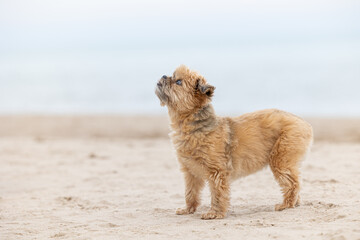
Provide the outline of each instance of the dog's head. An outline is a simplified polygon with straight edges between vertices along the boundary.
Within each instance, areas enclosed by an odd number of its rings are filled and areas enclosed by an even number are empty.
[[[215,88],[207,83],[204,77],[193,71],[192,71],[185,66],[181,64],[175,71],[172,76],[167,76],[165,75],[158,81],[155,93],[160,100],[161,106],[166,106],[177,112],[181,113],[190,112],[201,108],[210,102],[214,92]]]

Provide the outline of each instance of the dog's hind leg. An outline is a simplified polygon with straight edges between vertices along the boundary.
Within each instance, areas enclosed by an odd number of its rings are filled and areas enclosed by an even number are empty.
[[[270,158],[269,164],[273,173],[275,178],[279,184],[281,188],[283,195],[283,203],[275,205],[275,210],[279,211],[283,210],[287,208],[292,208],[300,204],[300,199],[299,194],[300,190],[299,173],[299,166],[301,161],[308,150],[309,144],[310,146],[311,137],[305,139],[302,134],[298,134],[289,132],[287,133],[282,133],[274,145],[271,153]]]
[[[296,169],[277,169],[273,170],[274,175],[279,184],[282,189],[283,195],[283,203],[275,205],[275,209],[276,211],[280,211],[285,209],[288,208],[292,208],[298,205],[299,205],[299,194],[300,190],[299,177]]]

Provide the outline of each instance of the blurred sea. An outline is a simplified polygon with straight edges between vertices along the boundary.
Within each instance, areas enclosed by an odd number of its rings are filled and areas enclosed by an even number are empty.
[[[164,74],[170,75],[179,64],[184,64],[204,75],[208,82],[216,86],[214,105],[217,113],[234,115],[265,108],[279,108],[302,115],[321,116],[360,116],[360,42],[338,42],[334,40],[326,42],[276,43],[259,43],[228,46],[173,49],[160,48],[151,50],[145,49],[113,50],[65,51],[28,52],[13,54],[0,54],[0,114],[27,113],[57,113],[102,114],[106,113],[127,114],[166,114],[165,108],[161,108],[154,92],[156,81]]]

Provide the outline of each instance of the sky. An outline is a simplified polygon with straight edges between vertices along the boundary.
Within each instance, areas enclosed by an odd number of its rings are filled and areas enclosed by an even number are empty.
[[[244,112],[263,108],[276,107],[306,115],[360,115],[360,97],[356,89],[360,88],[360,0],[245,0],[241,1],[185,0],[133,0],[129,1],[99,0],[0,0],[0,113],[88,113],[97,112],[124,113],[155,112],[165,113],[164,109],[160,110],[158,101],[154,95],[154,84],[162,74],[171,74],[178,65],[185,64],[201,73],[217,87],[215,104],[226,113]]]
[[[6,52],[29,51],[51,51],[101,49],[133,49],[199,47],[206,45],[217,47],[223,47],[235,45],[240,43],[249,44],[265,38],[270,42],[310,41],[314,39],[332,41],[357,41],[360,37],[360,1],[355,0],[327,1],[312,0],[296,1],[277,0],[273,1],[264,0],[224,1],[201,0],[193,1],[135,0],[129,1],[95,0],[66,0],[58,1],[36,0],[1,0],[0,5],[0,13],[1,51]]]

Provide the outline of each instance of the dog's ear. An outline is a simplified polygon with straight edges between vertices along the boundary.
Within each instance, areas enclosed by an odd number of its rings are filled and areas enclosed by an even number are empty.
[[[201,92],[200,93],[207,95],[208,97],[212,97],[215,89],[215,87],[211,85],[207,84],[202,84],[200,79],[198,79],[197,82],[197,87],[196,85],[197,89]]]

